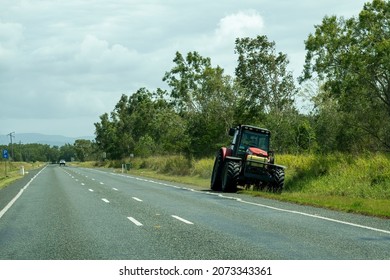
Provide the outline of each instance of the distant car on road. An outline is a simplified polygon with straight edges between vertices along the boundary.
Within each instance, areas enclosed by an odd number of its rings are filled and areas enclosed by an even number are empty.
[[[66,162],[64,159],[61,159],[59,162],[60,167],[61,166],[65,166]]]

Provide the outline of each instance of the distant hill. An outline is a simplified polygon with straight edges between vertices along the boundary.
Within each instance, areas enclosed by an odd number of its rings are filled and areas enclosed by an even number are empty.
[[[66,144],[74,144],[75,140],[80,139],[93,140],[96,138],[92,136],[78,137],[70,137],[59,135],[49,135],[37,133],[20,133],[16,134],[13,140],[14,143],[18,143],[27,144],[31,143],[46,144],[52,146],[63,146]],[[0,145],[8,145],[10,141],[9,142],[9,137],[0,137]]]

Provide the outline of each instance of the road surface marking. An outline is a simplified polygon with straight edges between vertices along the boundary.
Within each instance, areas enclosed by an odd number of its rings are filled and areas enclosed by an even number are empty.
[[[171,215],[172,217],[183,222],[187,224],[193,224],[193,223],[180,217],[175,215]]]
[[[99,183],[102,185],[104,185],[104,183],[102,182]]]
[[[102,197],[102,201],[107,202],[105,203],[109,203],[109,201],[107,199],[103,198]]]
[[[153,182],[153,183],[166,186],[171,187],[178,189],[190,190],[193,192],[217,196],[228,199],[235,200],[238,202],[274,210],[293,214],[300,215],[313,218],[327,221],[341,224],[348,225],[353,227],[365,229],[377,232],[385,233],[386,234],[390,234],[390,230],[385,230],[373,227],[366,226],[359,224],[349,222],[330,218],[324,216],[316,215],[311,214],[303,212],[291,210],[275,207],[259,203],[252,202],[246,201],[240,198],[233,197],[227,196],[223,194],[212,192],[206,192],[193,189],[189,188],[176,186],[160,182],[142,179],[137,177],[132,176],[128,176],[111,173],[112,175],[126,177],[126,178],[149,182]]]
[[[42,169],[34,176],[30,179],[30,180],[18,193],[0,212],[0,220],[4,214],[9,210],[16,201],[22,194],[36,177],[47,167],[47,165]]]
[[[144,225],[135,219],[136,218],[131,217],[127,217],[128,219],[136,225],[138,226],[142,226]]]
[[[344,221],[325,217],[323,216],[310,214],[303,212],[274,207],[258,203],[256,203],[245,201],[239,198],[225,197],[226,198],[230,198],[242,203],[253,205],[270,209],[278,211],[290,213],[309,217],[328,221],[337,223],[365,229],[383,233],[390,234],[390,231],[380,229],[372,227],[362,225]]]
[[[113,190],[118,191],[118,189],[116,188],[112,188]]]
[[[94,190],[93,189],[89,189],[90,192],[94,192]]]
[[[136,197],[132,197],[133,199],[139,202],[140,202],[144,201]]]
[[[84,184],[86,183],[81,183],[82,186],[86,185]]]

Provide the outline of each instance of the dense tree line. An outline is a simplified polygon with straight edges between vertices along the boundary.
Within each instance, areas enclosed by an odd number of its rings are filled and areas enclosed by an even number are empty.
[[[52,146],[45,144],[39,144],[35,143],[31,144],[21,144],[15,143],[7,145],[0,145],[0,151],[7,150],[11,161],[21,162],[50,162],[57,163],[60,159],[64,159],[68,162],[75,160],[79,161],[94,160],[98,160],[100,156],[98,149],[95,143],[89,140],[78,139],[72,144],[66,144],[60,147],[58,146]]]
[[[315,30],[305,42],[307,53],[304,73],[299,78],[302,88],[297,87],[291,72],[287,70],[289,62],[286,54],[276,52],[274,43],[265,36],[258,36],[254,38],[237,38],[235,42],[235,52],[238,57],[234,77],[225,74],[221,67],[212,65],[211,60],[194,51],[184,55],[178,52],[174,56],[172,69],[166,72],[162,77],[169,89],[150,90],[143,87],[128,95],[123,94],[112,112],[103,114],[95,125],[96,145],[109,159],[118,159],[132,155],[143,156],[178,153],[196,157],[211,156],[219,146],[228,144],[227,130],[240,122],[268,128],[272,133],[272,146],[275,151],[285,153],[346,151],[351,152],[365,150],[383,151],[390,149],[390,1],[376,0],[365,4],[359,15],[349,19],[333,16],[325,16],[321,24],[315,26]],[[296,97],[309,84],[314,85],[310,95],[315,108],[310,112],[300,113],[295,104]]]

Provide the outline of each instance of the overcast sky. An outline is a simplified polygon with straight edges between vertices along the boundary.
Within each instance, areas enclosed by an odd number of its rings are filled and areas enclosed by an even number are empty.
[[[186,54],[191,51],[197,51],[204,57],[210,57],[213,65],[218,65],[225,69],[225,74],[233,74],[237,58],[234,53],[234,40],[238,37],[254,37],[258,35],[267,35],[268,39],[275,42],[277,50],[287,54],[295,79],[301,73],[305,54],[304,41],[314,29],[314,25],[319,24],[325,15],[334,15],[348,17],[357,16],[366,1],[362,0],[231,0],[209,1],[164,0],[158,1],[142,0],[0,0],[0,138],[11,132],[20,133],[32,132],[76,137],[94,135],[94,123],[99,121],[99,116],[106,112],[111,112],[122,94],[130,94],[143,87],[153,91],[158,87],[166,88],[166,84],[162,82],[163,75],[173,67],[173,59],[176,51]]]

